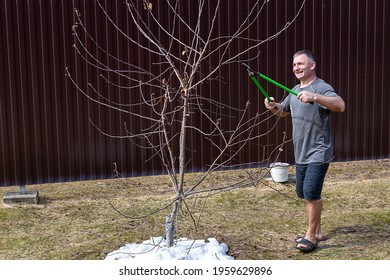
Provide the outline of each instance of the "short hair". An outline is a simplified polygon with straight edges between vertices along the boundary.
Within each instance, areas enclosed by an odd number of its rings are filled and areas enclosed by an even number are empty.
[[[305,50],[301,50],[297,52],[296,52],[293,57],[294,58],[300,55],[304,54],[310,59],[314,62],[317,63],[317,61],[315,56],[311,51]]]

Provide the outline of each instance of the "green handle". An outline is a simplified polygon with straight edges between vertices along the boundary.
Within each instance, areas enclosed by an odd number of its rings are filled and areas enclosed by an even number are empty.
[[[269,96],[264,89],[260,84],[258,81],[255,76],[251,76],[252,81],[253,81],[260,90],[265,97],[267,98],[268,102],[272,102],[271,98]]]
[[[251,69],[247,64],[243,63],[240,64],[244,67],[245,67],[248,72],[249,76],[253,82],[259,89],[266,98],[267,98],[268,102],[272,102],[271,98],[269,96],[264,89],[260,84],[255,76],[254,72]]]
[[[283,85],[268,77],[259,72],[258,71],[258,75],[262,78],[279,87],[296,96],[299,96],[297,95],[299,94],[294,91]]]

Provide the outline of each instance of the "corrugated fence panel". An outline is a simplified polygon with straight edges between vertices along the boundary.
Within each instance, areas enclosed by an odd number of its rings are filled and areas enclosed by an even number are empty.
[[[161,162],[151,151],[139,149],[128,140],[107,137],[101,132],[117,135],[124,135],[125,128],[138,129],[143,125],[126,114],[99,105],[82,95],[64,74],[68,68],[81,90],[96,96],[89,84],[115,102],[123,104],[138,102],[135,90],[115,87],[102,81],[101,74],[111,79],[111,83],[123,85],[128,81],[125,77],[117,77],[103,69],[95,70],[82,59],[88,53],[76,51],[72,28],[76,21],[75,8],[79,11],[91,36],[97,41],[97,47],[84,32],[80,40],[85,43],[90,54],[113,69],[125,69],[125,64],[117,61],[115,57],[158,72],[164,69],[159,60],[153,53],[139,48],[113,27],[95,0],[0,0],[0,186],[106,178],[115,177],[114,168],[125,177],[163,173]],[[390,98],[387,92],[390,87],[390,71],[387,66],[390,62],[390,2],[386,0],[307,0],[295,22],[275,39],[262,45],[251,54],[258,53],[258,58],[250,63],[253,68],[291,87],[297,83],[292,72],[292,55],[299,49],[312,49],[318,57],[317,71],[319,76],[330,83],[346,101],[346,113],[332,115],[332,124],[336,161],[384,158],[390,157]],[[218,73],[220,80],[207,82],[199,88],[199,93],[227,104],[243,107],[247,101],[251,101],[250,114],[264,113],[263,99],[237,62],[221,69]],[[251,29],[247,35],[257,39],[267,38],[293,20],[303,1],[270,0],[261,13],[256,28]],[[279,121],[269,134],[249,144],[246,150],[235,157],[230,165],[244,167],[243,163],[258,163],[282,141],[284,133],[290,138],[290,118]],[[236,29],[245,17],[255,1],[221,1],[221,11],[217,19],[216,33],[223,36]],[[193,130],[188,141],[190,147],[188,169],[194,172],[203,169],[215,155],[216,149]],[[124,32],[133,35],[138,33],[122,0],[100,0],[100,4]],[[180,13],[191,23],[195,23],[198,1],[178,1]],[[172,24],[165,1],[152,1],[155,14],[165,26]],[[206,1],[202,25],[204,34],[208,31],[215,1]],[[214,113],[213,117],[224,116],[226,130],[235,123],[235,112],[228,109]],[[292,147],[288,143],[278,159],[293,162]],[[271,85],[263,84],[267,91],[279,101],[285,93]],[[197,116],[191,121],[206,130],[212,128],[204,118]],[[275,118],[270,118],[255,133],[263,133],[274,126]],[[174,31],[184,41],[190,41],[190,35],[181,27]],[[232,51],[247,48],[252,42],[234,42]],[[220,52],[208,58],[208,64],[215,66]],[[143,1],[135,1],[139,11],[144,9]],[[174,43],[171,49],[179,54],[182,50]],[[139,34],[135,37],[138,42],[145,43],[145,39]],[[145,110],[137,113],[153,116],[152,112]],[[164,31],[155,33],[165,41]],[[203,71],[208,72],[208,66],[204,66]]]

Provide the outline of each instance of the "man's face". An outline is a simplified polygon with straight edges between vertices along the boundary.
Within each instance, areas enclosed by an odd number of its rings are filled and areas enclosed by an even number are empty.
[[[315,72],[315,62],[310,60],[305,54],[303,54],[296,56],[293,60],[293,71],[297,79],[302,80],[304,80],[313,76]]]

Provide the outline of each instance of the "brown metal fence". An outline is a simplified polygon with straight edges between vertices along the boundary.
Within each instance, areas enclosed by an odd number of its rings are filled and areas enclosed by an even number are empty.
[[[92,35],[111,52],[131,61],[135,60],[144,65],[152,67],[153,57],[135,49],[129,49],[122,37],[115,33],[94,0],[0,0],[0,186],[18,185],[103,178],[112,178],[114,166],[125,176],[156,174],[163,172],[160,161],[147,152],[139,149],[125,139],[114,139],[103,135],[91,124],[90,119],[106,132],[123,135],[123,122],[137,126],[128,116],[116,113],[92,102],[80,94],[65,75],[67,66],[80,84],[97,82],[99,73],[88,68],[75,53],[73,47],[72,26],[75,21],[74,8],[79,9]],[[292,87],[296,83],[291,70],[291,59],[294,52],[300,49],[311,49],[318,57],[318,75],[333,85],[346,102],[346,113],[332,115],[332,125],[336,161],[384,158],[390,157],[389,107],[390,69],[386,66],[390,61],[390,0],[314,0],[307,1],[296,21],[283,33],[274,40],[261,46],[256,69]],[[221,71],[222,81],[208,84],[201,89],[206,92],[212,92],[222,101],[229,104],[244,104],[250,99],[254,111],[264,111],[261,98],[249,80],[247,75],[238,65],[231,65]],[[293,18],[303,0],[270,0],[261,21],[255,30],[260,38],[271,34]],[[267,138],[248,146],[244,153],[237,157],[237,163],[262,161],[261,146],[278,144],[284,131],[289,132],[289,120],[283,120]],[[253,1],[235,1],[224,1],[217,31],[223,35],[246,14]],[[192,171],[200,170],[206,165],[212,153],[212,147],[198,139],[199,135],[192,134],[188,142],[192,144],[188,168]],[[122,0],[101,0],[100,2],[114,18],[130,32],[129,18]],[[181,11],[189,17],[197,5],[197,1],[182,1]],[[292,162],[292,147],[287,147],[281,155],[281,160]],[[267,84],[266,91],[277,97],[283,94]],[[110,95],[117,94],[109,86],[97,83]],[[165,1],[153,1],[156,8]],[[163,11],[159,14],[162,20],[166,20]],[[130,100],[122,91],[123,100]],[[143,1],[138,1],[141,9]],[[273,124],[271,119],[266,126]],[[99,56],[99,49],[94,52]]]

